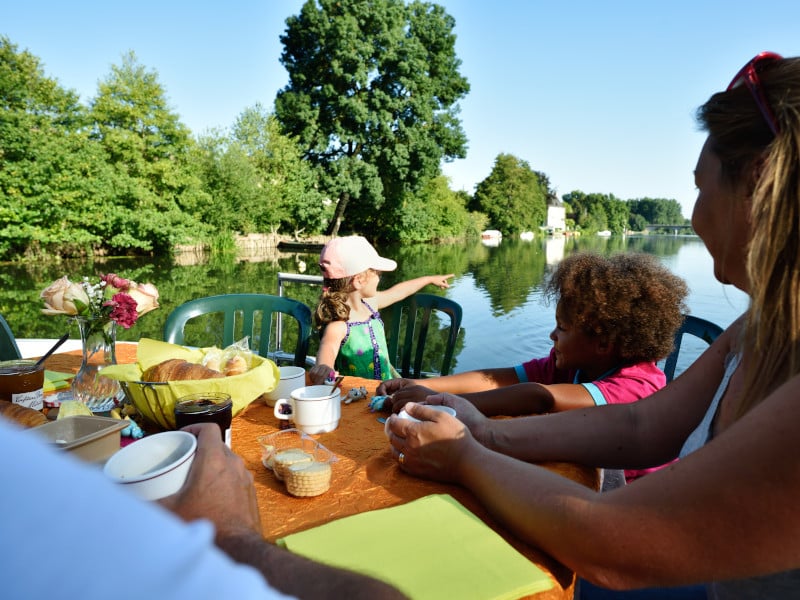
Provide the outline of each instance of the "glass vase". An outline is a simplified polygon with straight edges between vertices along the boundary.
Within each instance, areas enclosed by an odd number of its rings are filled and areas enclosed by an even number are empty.
[[[108,412],[122,402],[124,394],[118,381],[102,375],[102,371],[106,366],[116,364],[115,348],[117,323],[107,318],[73,317],[80,330],[82,346],[82,363],[72,383],[72,391],[73,399],[82,402],[94,413]]]

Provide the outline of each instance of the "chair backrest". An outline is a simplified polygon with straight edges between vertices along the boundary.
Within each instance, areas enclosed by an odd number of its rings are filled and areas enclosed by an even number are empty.
[[[686,315],[682,325],[675,334],[673,351],[666,359],[664,369],[668,382],[673,380],[684,335],[692,335],[704,341],[709,345],[722,333],[723,329],[717,325],[707,320],[690,315]]]
[[[21,354],[17,345],[14,335],[5,319],[0,314],[0,360],[13,360],[21,358]]]
[[[390,326],[386,333],[390,359],[395,367],[403,377],[421,378],[427,374],[423,372],[424,350],[430,327],[431,317],[434,310],[449,317],[450,325],[446,333],[445,348],[438,374],[445,375],[449,373],[461,324],[463,312],[461,306],[451,299],[431,294],[417,293],[394,305]],[[401,322],[405,322],[405,332],[401,339]],[[412,352],[414,357],[412,365]]]
[[[304,303],[288,298],[265,294],[227,294],[191,300],[175,308],[167,318],[164,328],[164,338],[167,342],[179,344],[190,343],[185,339],[184,332],[187,322],[202,315],[221,313],[223,320],[221,343],[227,346],[244,337],[249,336],[251,349],[278,362],[281,357],[270,352],[270,344],[273,314],[287,314],[293,317],[298,325],[298,337],[293,356],[293,364],[304,367],[308,350],[308,344],[311,331],[311,311]],[[260,317],[260,329],[255,337],[257,317]]]

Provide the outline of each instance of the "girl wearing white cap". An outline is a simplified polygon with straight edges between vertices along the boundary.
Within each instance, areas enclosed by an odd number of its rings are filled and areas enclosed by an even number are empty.
[[[402,282],[384,291],[378,291],[381,271],[394,271],[398,264],[393,260],[381,257],[370,243],[362,236],[335,237],[321,251],[320,266],[324,279],[323,290],[315,312],[315,322],[322,336],[315,366],[309,372],[312,383],[325,383],[335,369],[343,375],[383,380],[396,376],[390,363],[384,329],[379,310],[404,299],[430,284],[444,289],[449,287],[448,280],[454,274],[425,276]]]

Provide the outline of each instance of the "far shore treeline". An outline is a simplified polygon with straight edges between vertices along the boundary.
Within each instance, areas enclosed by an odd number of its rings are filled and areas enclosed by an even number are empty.
[[[644,230],[648,224],[687,224],[677,200],[644,198],[623,200],[611,195],[573,191],[558,198],[546,174],[533,170],[525,159],[502,153],[472,194],[451,190],[441,171],[441,162],[466,157],[468,142],[458,117],[459,103],[470,91],[455,52],[454,19],[435,3],[376,0],[365,15],[359,0],[342,0],[335,3],[305,3],[298,15],[287,18],[281,62],[289,73],[289,84],[278,92],[271,110],[260,104],[244,108],[230,128],[193,134],[169,105],[168,96],[156,72],[139,63],[134,51],[127,51],[99,82],[95,97],[82,101],[76,92],[60,85],[57,74],[46,74],[34,49],[21,49],[0,31],[0,261],[95,255],[170,255],[180,244],[203,245],[214,251],[230,251],[237,236],[260,233],[302,238],[358,231],[372,239],[405,243],[456,240],[479,235],[483,229],[497,229],[507,236],[543,228],[549,204],[566,207],[567,228],[579,232]]]

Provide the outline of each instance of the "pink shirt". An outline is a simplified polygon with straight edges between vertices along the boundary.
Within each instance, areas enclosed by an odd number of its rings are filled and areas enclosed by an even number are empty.
[[[641,399],[654,393],[666,385],[666,376],[654,363],[644,362],[610,371],[592,382],[581,382],[579,370],[558,370],[555,365],[554,349],[551,349],[549,356],[545,358],[533,359],[514,368],[521,383],[534,382],[546,385],[564,383],[582,385],[590,394],[596,405],[630,403]],[[639,470],[624,470],[627,482],[663,467],[656,467]]]

